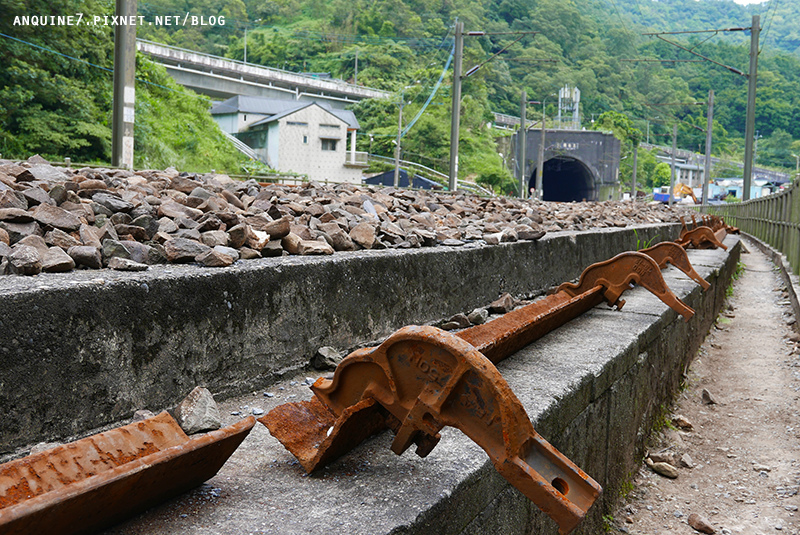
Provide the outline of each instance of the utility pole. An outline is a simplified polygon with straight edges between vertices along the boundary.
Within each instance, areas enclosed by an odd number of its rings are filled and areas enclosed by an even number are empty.
[[[135,79],[136,27],[132,25],[117,25],[115,28],[112,115],[112,165],[133,169],[135,103]],[[116,0],[116,17],[134,18],[137,13],[137,0]]]
[[[636,200],[636,193],[637,171],[637,167],[638,151],[639,143],[638,141],[634,144],[633,151],[633,162],[632,179],[631,200],[634,201]]]
[[[454,73],[453,72],[452,95],[451,130],[450,163],[448,187],[451,192],[455,192],[457,188],[460,115],[461,87],[461,79],[463,48],[463,22],[457,22],[455,28]]]
[[[674,190],[676,175],[676,163],[677,141],[677,123],[673,124],[672,145],[672,152],[671,171],[669,191],[669,206],[671,207],[674,202]]]
[[[546,97],[542,102],[542,109],[541,132],[537,163],[537,172],[535,184],[535,193],[536,199],[542,199],[543,177],[544,152],[545,146],[545,124],[546,120],[545,111],[545,107]]]
[[[358,78],[358,63],[359,49],[356,49],[355,54],[355,69],[354,82],[354,86],[358,84],[357,76]]]
[[[526,193],[527,187],[526,182],[526,145],[527,141],[526,136],[527,127],[526,122],[526,114],[527,94],[525,90],[522,91],[520,110],[521,125],[518,138],[520,144],[518,165],[519,167],[519,176],[520,198],[524,200],[527,196]]]
[[[247,61],[247,27],[245,24],[244,33],[244,48],[243,61],[246,65]]]
[[[714,91],[709,89],[707,120],[706,142],[702,194],[702,204],[708,204],[709,196],[709,187],[711,168],[711,154],[712,138],[713,116]]]
[[[745,151],[745,155],[743,181],[743,200],[749,200],[751,187],[754,143],[756,91],[758,56],[760,25],[760,16],[755,14],[752,18],[750,56],[750,66],[748,78],[748,98],[746,114]]]
[[[398,123],[398,128],[396,140],[395,155],[394,184],[394,188],[399,188],[399,171],[400,149],[402,125],[402,119],[404,103],[404,95],[405,94],[401,93],[401,100],[399,108]]]

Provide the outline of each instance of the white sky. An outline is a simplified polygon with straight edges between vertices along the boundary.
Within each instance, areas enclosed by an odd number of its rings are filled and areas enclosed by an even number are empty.
[[[734,2],[741,5],[756,4],[760,4],[764,3],[769,0],[734,0]]]

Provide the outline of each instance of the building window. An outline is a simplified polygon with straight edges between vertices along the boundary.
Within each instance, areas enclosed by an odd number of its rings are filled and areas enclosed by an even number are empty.
[[[303,144],[308,144],[308,139],[307,135],[303,135]]]
[[[332,124],[320,124],[320,127],[323,128],[336,129],[340,129],[340,125]]]
[[[286,123],[287,125],[298,126],[308,126],[308,124],[307,122],[303,122],[287,121]]]
[[[322,139],[322,150],[325,151],[336,151],[337,143],[338,140],[334,139]]]

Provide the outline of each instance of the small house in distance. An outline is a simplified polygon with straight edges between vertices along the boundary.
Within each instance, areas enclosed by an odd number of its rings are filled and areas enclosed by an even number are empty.
[[[277,171],[304,174],[311,180],[355,183],[361,183],[363,169],[367,167],[367,153],[356,151],[356,133],[360,126],[352,111],[331,108],[327,103],[289,101],[239,95],[212,106],[211,113],[223,131],[236,137],[253,149],[262,161]]]

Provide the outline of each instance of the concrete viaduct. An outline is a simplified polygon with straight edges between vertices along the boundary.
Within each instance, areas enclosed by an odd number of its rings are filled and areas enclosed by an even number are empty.
[[[302,101],[325,101],[337,109],[367,98],[384,98],[390,96],[389,92],[346,83],[340,80],[322,79],[302,74],[243,62],[138,39],[136,49],[166,67],[167,71],[179,84],[215,99],[225,99],[238,95],[243,95]]]

